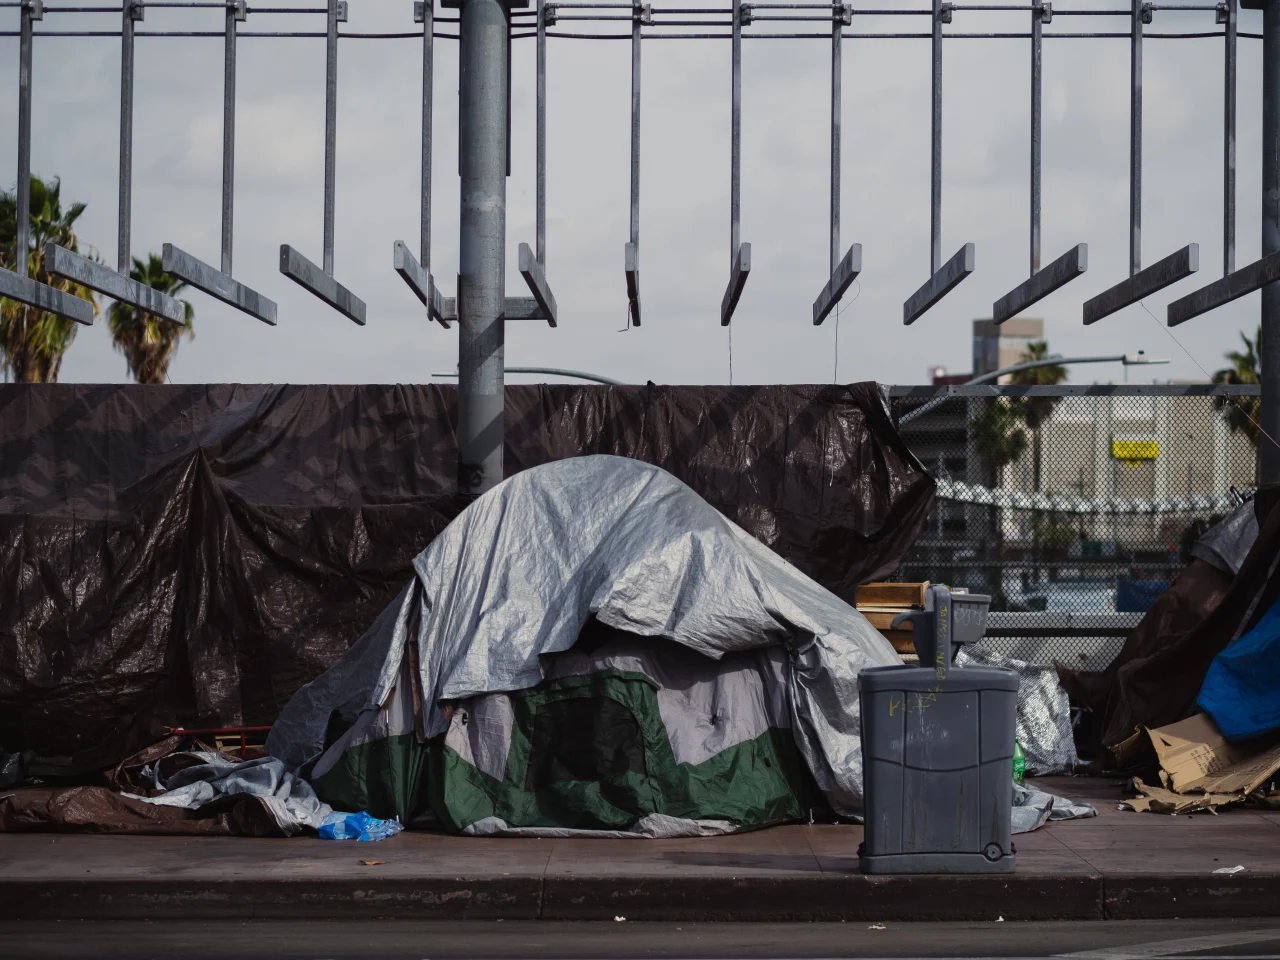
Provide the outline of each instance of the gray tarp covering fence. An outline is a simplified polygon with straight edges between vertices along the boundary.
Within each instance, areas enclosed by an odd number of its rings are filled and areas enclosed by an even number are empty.
[[[444,386],[119,385],[4,385],[0,387],[0,748],[35,752],[29,771],[41,776],[107,768],[174,726],[205,727],[271,723],[298,688],[334,664],[412,577],[411,561],[465,505],[456,495],[456,390]],[[521,386],[507,388],[505,464],[508,474],[567,457],[598,453],[626,456],[663,467],[740,527],[845,601],[852,601],[856,585],[893,570],[925,520],[934,485],[894,429],[875,383],[847,386],[637,387]]]
[[[437,704],[482,694],[531,688],[544,678],[539,657],[571,649],[589,618],[632,635],[675,642],[715,660],[730,652],[781,645],[788,654],[787,689],[793,736],[816,782],[836,812],[853,813],[861,808],[862,788],[857,676],[863,668],[901,663],[891,646],[856,610],[749,535],[669,473],[649,465],[617,457],[597,456],[560,461],[517,474],[475,502],[414,560],[415,579],[334,668],[301,690],[283,711],[267,741],[270,754],[297,767],[321,754],[332,716],[377,712],[395,688],[408,645],[415,645],[427,738],[444,733],[449,722]]]

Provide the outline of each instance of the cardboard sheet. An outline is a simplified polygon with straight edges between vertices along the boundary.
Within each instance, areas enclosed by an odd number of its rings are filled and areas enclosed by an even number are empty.
[[[1258,752],[1228,742],[1207,714],[1199,714],[1180,722],[1147,731],[1162,768],[1160,776],[1164,785],[1175,793],[1199,792],[1215,794],[1248,794],[1263,784],[1280,769],[1280,742]]]

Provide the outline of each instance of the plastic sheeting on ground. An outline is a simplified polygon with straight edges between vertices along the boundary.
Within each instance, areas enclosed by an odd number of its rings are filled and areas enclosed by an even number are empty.
[[[1071,724],[1069,700],[1054,668],[1035,665],[1001,655],[984,643],[961,646],[955,661],[958,666],[977,665],[1001,667],[1013,670],[1020,677],[1016,721],[1016,737],[1021,742],[1026,758],[1026,773],[1033,776],[1069,772],[1079,764]]]
[[[247,794],[258,799],[269,811],[284,834],[292,835],[307,827],[317,831],[334,810],[318,799],[309,784],[299,778],[278,760],[268,757],[238,762],[233,762],[218,754],[203,754],[204,763],[184,768],[163,781],[156,775],[156,786],[162,791],[150,796],[124,793],[124,797],[156,805],[196,810],[228,797]]]
[[[334,664],[412,576],[411,561],[464,506],[456,496],[456,389],[442,386],[48,385],[0,385],[0,628],[8,653],[0,662],[0,744],[12,751],[35,751],[30,773],[41,776],[101,770],[163,735],[163,729],[269,724],[298,688]],[[852,603],[856,584],[893,570],[925,520],[934,484],[897,434],[875,384],[847,386],[513,386],[506,389],[504,461],[509,474],[566,457],[595,453],[622,455],[664,467],[735,523],[822,585]]]
[[[1013,783],[1014,795],[1012,811],[1012,833],[1016,834],[1034,831],[1048,822],[1096,817],[1098,812],[1091,804],[1071,801],[1065,798],[1047,793],[1030,784]]]
[[[597,456],[560,461],[517,474],[477,500],[414,560],[415,579],[334,668],[299,691],[282,712],[267,741],[268,752],[296,768],[321,756],[336,718],[355,725],[380,712],[400,683],[405,663],[414,657],[424,738],[444,735],[451,721],[439,705],[488,693],[528,689],[545,679],[541,656],[570,650],[591,617],[606,626],[658,643],[673,641],[715,660],[732,652],[780,645],[787,651],[786,678],[791,734],[817,785],[837,813],[853,813],[861,806],[862,786],[857,677],[862,668],[900,663],[890,644],[858,612],[728,519],[670,473],[632,459]],[[406,821],[418,811],[397,811]]]

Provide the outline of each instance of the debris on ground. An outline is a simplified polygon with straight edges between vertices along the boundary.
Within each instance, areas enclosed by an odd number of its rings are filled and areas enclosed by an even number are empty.
[[[1245,867],[1242,865],[1237,865],[1233,867],[1227,867],[1215,869],[1212,873],[1216,874],[1224,874],[1233,875],[1244,871]]]

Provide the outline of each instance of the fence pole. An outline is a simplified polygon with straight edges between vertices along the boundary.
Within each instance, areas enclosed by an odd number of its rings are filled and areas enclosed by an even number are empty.
[[[1223,222],[1224,238],[1224,277],[1235,271],[1236,195],[1236,138],[1237,116],[1237,0],[1226,0],[1224,32],[1224,214]]]
[[[1030,275],[1034,276],[1040,270],[1041,256],[1041,208],[1042,188],[1041,184],[1042,110],[1042,29],[1043,7],[1037,4],[1031,11],[1031,97],[1030,112],[1031,116],[1030,145]]]
[[[339,0],[329,0],[328,7],[326,42],[326,93],[323,246],[323,271],[331,277],[334,272],[334,238],[336,171],[337,54],[338,44]]]
[[[429,271],[431,266],[431,217],[433,110],[434,51],[433,44],[434,18],[434,0],[423,0],[423,87],[421,153],[420,263],[422,268]]]
[[[1262,185],[1262,256],[1266,257],[1280,250],[1280,0],[1266,0],[1263,12],[1263,128]],[[1280,283],[1271,283],[1262,290],[1261,338],[1259,362],[1261,375],[1261,427],[1270,438],[1280,438]],[[1280,482],[1280,447],[1266,436],[1260,438],[1260,480],[1264,483]]]
[[[831,88],[830,183],[830,234],[829,275],[834,275],[841,258],[840,241],[840,185],[842,89],[842,53],[843,11],[838,8],[833,14],[832,37]]]
[[[19,277],[28,277],[28,252],[30,244],[30,168],[31,146],[32,60],[33,37],[32,33],[33,11],[31,3],[24,3],[21,9],[19,83],[18,149],[17,173],[15,271]]]
[[[941,250],[942,136],[942,26],[944,14],[943,0],[933,0],[931,62],[932,66],[931,105],[931,263],[930,271],[931,275],[937,274],[942,264]]]
[[[501,481],[503,472],[505,229],[507,146],[509,14],[501,0],[462,0],[460,14],[459,152],[461,189],[460,260],[457,293],[459,340],[458,484],[461,495],[480,495]]]
[[[118,241],[118,271],[124,275],[128,275],[130,264],[131,232],[131,193],[134,71],[134,22],[139,19],[143,8],[136,4],[134,0],[124,0],[122,16],[121,91],[119,160]]]
[[[1136,275],[1141,269],[1141,206],[1142,184],[1142,110],[1143,32],[1144,0],[1132,0],[1131,13],[1131,128],[1130,157],[1130,276]]]
[[[221,273],[231,277],[233,270],[233,235],[236,79],[237,23],[246,13],[246,3],[229,3],[226,10],[224,57],[224,90],[222,200]]]

